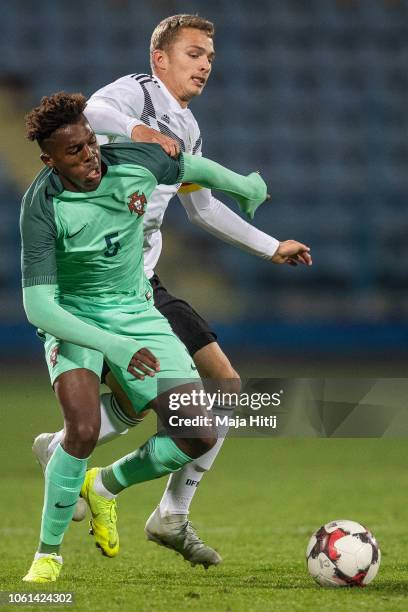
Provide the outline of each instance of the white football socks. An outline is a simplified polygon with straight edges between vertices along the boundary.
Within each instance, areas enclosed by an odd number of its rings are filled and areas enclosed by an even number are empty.
[[[188,515],[190,506],[199,484],[205,472],[211,468],[222,446],[228,431],[228,426],[218,428],[218,439],[215,445],[211,449],[201,456],[186,465],[180,470],[170,475],[165,491],[159,505],[160,515],[178,514]],[[232,416],[233,412],[233,408],[214,405],[213,415]]]
[[[159,505],[161,515],[177,514],[188,515],[190,506],[199,484],[203,476],[211,467],[220,450],[228,431],[228,427],[223,427],[219,432],[219,437],[214,447],[198,458],[187,464],[180,470],[170,475],[165,491]],[[132,419],[123,413],[112,393],[101,394],[101,427],[97,446],[101,445],[118,436],[127,433],[129,427],[133,427],[144,420],[136,417]],[[48,448],[49,457],[63,438],[64,430],[56,432]],[[213,413],[225,416],[233,415],[233,408],[214,405]],[[108,498],[111,494],[103,487],[102,482],[94,483],[98,489],[98,493]]]
[[[198,486],[204,474],[212,465],[224,441],[224,438],[219,438],[214,446],[207,453],[187,464],[180,470],[171,474],[169,478],[165,491],[159,505],[161,515],[177,514],[188,515],[190,506]]]
[[[63,560],[62,556],[58,555],[57,555],[54,553],[40,553],[37,551],[34,556],[35,561],[36,560],[42,558],[51,557],[56,561],[62,565],[63,564]]]
[[[114,499],[116,496],[109,491],[103,484],[101,476],[101,469],[97,474],[94,481],[93,488],[95,493],[104,497],[108,499]]]
[[[131,418],[124,413],[111,392],[100,395],[101,425],[97,446],[99,446],[120,435],[128,433],[128,428],[133,427],[140,423],[143,419],[135,417]],[[63,438],[64,434],[64,430],[59,430],[54,436],[48,447],[48,455],[51,456],[57,446]]]

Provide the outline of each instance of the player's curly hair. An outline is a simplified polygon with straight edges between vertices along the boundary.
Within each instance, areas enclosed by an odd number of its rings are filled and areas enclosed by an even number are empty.
[[[86,106],[86,98],[80,93],[69,93],[62,91],[49,96],[44,96],[41,100],[40,105],[31,110],[25,117],[26,137],[32,141],[37,141],[40,146],[45,139],[49,138],[54,131],[63,126],[78,122]]]
[[[213,23],[197,15],[183,14],[178,14],[166,18],[159,23],[154,30],[151,37],[150,49],[151,63],[152,65],[152,56],[154,51],[158,49],[167,50],[168,48],[178,36],[179,32],[182,28],[191,28],[198,29],[206,33],[208,37],[213,38],[215,33],[215,28]]]

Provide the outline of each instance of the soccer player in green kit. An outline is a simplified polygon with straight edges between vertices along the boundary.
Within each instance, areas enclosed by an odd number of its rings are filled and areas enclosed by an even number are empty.
[[[266,197],[266,186],[257,172],[244,177],[202,157],[182,154],[175,160],[166,155],[159,145],[127,144],[109,145],[99,148],[95,136],[83,114],[86,102],[82,95],[61,93],[44,99],[27,117],[27,136],[39,143],[46,168],[38,175],[24,196],[21,215],[23,292],[25,310],[31,323],[46,333],[46,346],[55,345],[55,337],[59,339],[58,350],[48,351],[47,360],[51,379],[64,416],[65,437],[54,453],[46,468],[45,494],[39,547],[25,582],[48,582],[56,580],[63,564],[59,549],[80,492],[90,506],[96,543],[107,556],[116,556],[119,545],[116,524],[115,495],[129,486],[173,472],[210,449],[217,439],[212,427],[204,428],[198,438],[173,438],[167,435],[155,435],[139,449],[105,468],[86,471],[88,458],[97,442],[100,421],[99,386],[103,358],[107,360],[117,380],[140,411],[152,407],[165,423],[169,415],[166,390],[158,397],[158,379],[182,379],[186,384],[176,390],[188,391],[200,385],[193,361],[162,315],[153,306],[151,287],[143,272],[143,212],[156,185],[189,182],[224,191],[236,199],[242,210],[251,216]],[[190,417],[202,414],[205,408],[191,405],[183,410]],[[297,242],[288,258],[308,252],[309,248]]]
[[[134,74],[124,76],[99,90],[88,101],[84,114],[97,134],[109,134],[105,142],[157,142],[168,154],[175,155],[181,150],[201,156],[201,138],[199,126],[190,109],[190,102],[201,94],[211,74],[214,58],[214,27],[212,23],[196,15],[170,15],[157,25],[152,34],[150,52],[152,75]],[[222,240],[276,265],[282,263],[281,255],[288,247],[288,241],[280,242],[247,222],[215,197],[211,190],[192,185],[158,185],[151,197],[143,218],[144,232],[144,270],[153,288],[154,305],[166,318],[191,355],[202,378],[221,381],[222,393],[238,393],[240,388],[239,376],[206,320],[186,301],[168,291],[155,271],[162,249],[161,226],[171,199],[176,194],[192,223]],[[170,475],[160,501],[147,518],[145,532],[148,539],[176,551],[191,563],[206,567],[220,563],[222,559],[218,552],[203,542],[189,519],[190,506],[205,473],[210,470],[223,444],[223,437],[219,437],[216,445],[207,452]],[[143,413],[137,414],[104,363],[103,378],[112,393],[101,394],[101,424],[98,445],[125,433],[143,420]],[[44,470],[53,452],[64,436],[63,428],[60,432],[39,434],[34,441],[33,452]],[[80,497],[72,520],[80,520],[86,516],[87,506],[85,500]],[[231,407],[214,405],[213,412],[224,415]],[[308,263],[309,254],[302,263]],[[47,345],[49,352],[55,347]],[[173,135],[173,141],[166,134]]]

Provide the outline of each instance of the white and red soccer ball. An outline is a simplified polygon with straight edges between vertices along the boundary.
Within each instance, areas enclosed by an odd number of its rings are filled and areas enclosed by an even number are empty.
[[[366,586],[374,579],[378,571],[381,559],[381,554],[377,543],[371,532],[357,522],[346,520],[336,520],[321,526],[312,536],[306,549],[306,559],[309,572],[314,579],[322,586],[339,587],[350,586]]]

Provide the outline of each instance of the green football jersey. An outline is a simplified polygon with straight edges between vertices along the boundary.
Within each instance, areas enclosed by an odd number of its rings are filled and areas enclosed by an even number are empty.
[[[64,294],[93,299],[108,304],[126,304],[127,300],[134,305],[136,300],[146,304],[146,291],[149,286],[143,270],[143,216],[150,197],[157,184],[174,184],[182,181],[182,156],[177,160],[170,158],[158,144],[127,143],[101,146],[103,176],[97,189],[90,192],[76,192],[65,190],[58,176],[47,167],[38,175],[24,196],[20,221],[22,240],[22,266],[23,288],[37,285],[56,284],[58,288],[56,298],[62,303]]]
[[[159,145],[126,143],[102,147],[103,177],[98,188],[90,192],[74,192],[65,190],[59,178],[48,168],[41,172],[23,198],[21,218],[23,290],[24,309],[31,323],[63,341],[99,351],[112,363],[126,371],[133,355],[143,347],[137,340],[139,334],[125,325],[118,328],[114,321],[127,312],[132,323],[134,314],[149,310],[153,304],[150,285],[143,271],[143,213],[150,197],[157,184],[176,184],[182,181],[194,182],[207,187],[221,189],[235,198],[243,211],[251,215],[266,197],[266,185],[258,174],[253,173],[246,177],[235,173],[216,163],[196,155],[182,154],[175,160],[167,156]]]

